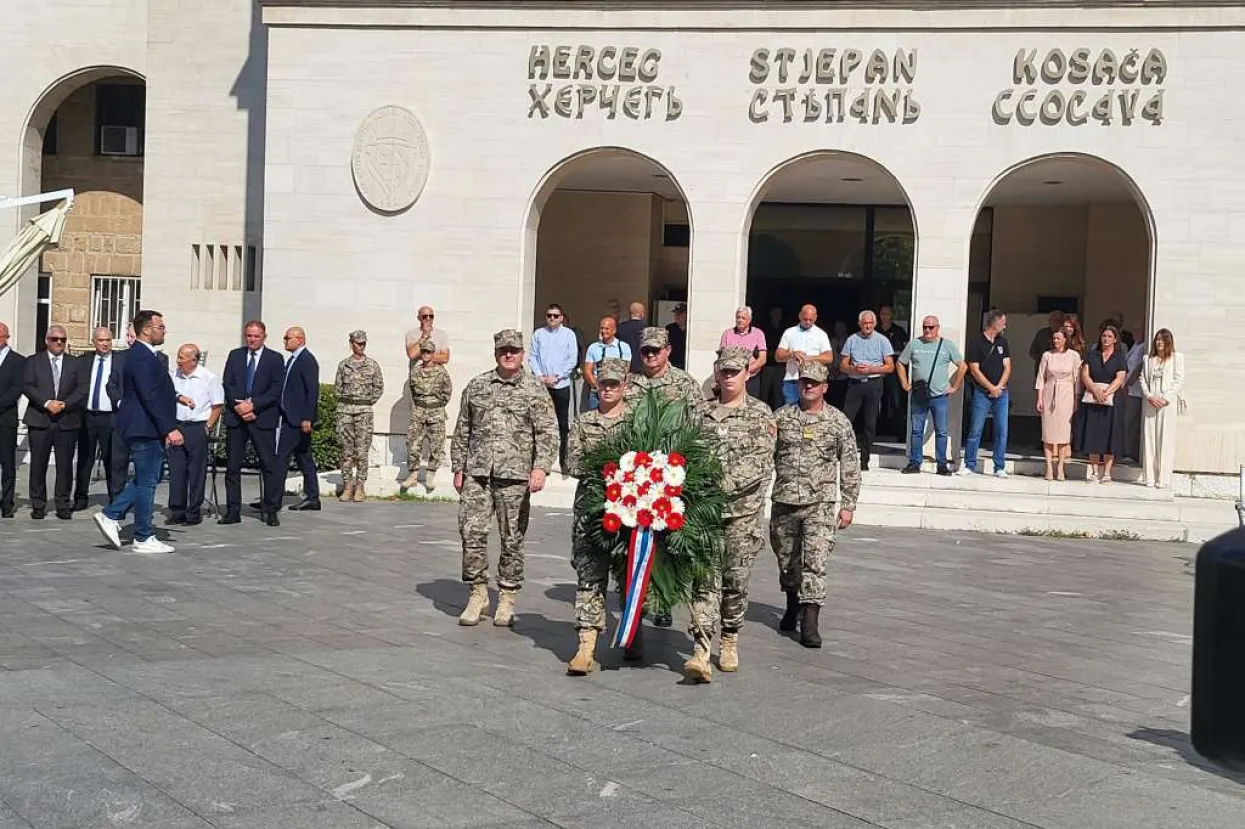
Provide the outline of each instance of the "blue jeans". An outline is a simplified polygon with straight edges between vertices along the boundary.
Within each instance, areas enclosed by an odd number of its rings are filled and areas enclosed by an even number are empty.
[[[970,409],[970,429],[964,452],[964,464],[976,470],[979,448],[987,414],[993,417],[994,425],[993,459],[995,472],[1004,469],[1008,432],[1009,392],[1005,388],[999,398],[991,398],[987,392],[973,385]]]
[[[161,441],[154,439],[138,439],[130,442],[130,451],[136,475],[127,482],[123,490],[102,512],[109,518],[120,522],[132,508],[134,513],[134,541],[143,541],[154,535],[152,520],[154,509],[155,492],[162,472],[165,453]]]
[[[590,389],[588,394],[586,411],[597,410],[599,407],[599,399],[597,391],[594,389]]]
[[[786,405],[798,404],[800,399],[800,391],[799,380],[784,380],[782,386],[782,391],[784,403]]]
[[[909,441],[909,464],[920,466],[923,457],[924,434],[928,415],[932,412],[935,437],[935,453],[937,465],[941,467],[947,465],[948,429],[948,401],[945,394],[932,398],[924,404],[912,398],[910,407],[911,429]]]

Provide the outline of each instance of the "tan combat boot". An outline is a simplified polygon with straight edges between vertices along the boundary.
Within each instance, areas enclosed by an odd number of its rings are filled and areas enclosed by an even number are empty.
[[[360,480],[355,486],[353,494],[353,501],[357,503],[360,502],[364,502],[366,499],[365,484]]]
[[[426,492],[431,493],[435,488],[437,484],[436,478],[437,476],[437,469],[428,469],[425,471],[424,484]]]
[[[594,657],[596,642],[598,635],[597,629],[579,629],[578,634],[579,648],[568,664],[567,675],[580,676],[586,675],[599,667]]]
[[[719,664],[720,669],[725,672],[736,672],[739,666],[738,649],[738,632],[723,632],[721,636]]]
[[[706,638],[695,635],[694,651],[692,657],[685,662],[684,673],[686,679],[695,683],[708,683],[712,681],[712,667],[710,661],[710,641]]]
[[[482,616],[488,613],[490,605],[487,584],[472,584],[470,589],[469,599],[466,607],[459,618],[459,624],[465,626],[474,626],[478,624]]]
[[[517,598],[517,590],[510,588],[500,588],[498,604],[493,623],[495,626],[508,627],[513,626],[515,602]]]
[[[400,485],[401,489],[411,489],[417,486],[419,469],[418,465],[413,465],[407,478],[402,481]]]
[[[352,482],[346,482],[342,492],[339,497],[339,501],[344,502],[348,502],[352,501],[355,484]]]

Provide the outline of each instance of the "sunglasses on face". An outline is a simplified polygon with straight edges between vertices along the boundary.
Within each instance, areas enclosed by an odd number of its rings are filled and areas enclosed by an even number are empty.
[[[47,337],[46,340],[49,343],[64,343],[67,341],[67,337]]]
[[[498,350],[498,354],[503,357],[511,357],[516,356],[522,353],[522,349],[505,348]]]
[[[434,319],[436,315],[430,314],[421,314],[417,317],[422,320],[427,319]]]
[[[660,348],[647,347],[645,348],[641,348],[641,354],[644,356],[654,356],[660,354],[661,350]]]
[[[547,313],[546,316],[547,319],[555,319],[562,318],[563,315],[558,313]]]
[[[925,330],[932,330],[938,328],[938,325],[922,325],[922,329]]]

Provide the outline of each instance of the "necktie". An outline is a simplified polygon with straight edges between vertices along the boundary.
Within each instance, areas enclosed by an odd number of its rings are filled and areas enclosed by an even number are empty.
[[[246,390],[248,397],[251,395],[252,391],[256,366],[256,359],[255,352],[250,352],[250,356],[248,360],[246,371]]]
[[[288,384],[288,380],[291,368],[295,361],[297,355],[291,355],[285,366],[285,371],[282,389],[282,397],[284,398],[285,389]]]
[[[51,361],[53,380],[53,385],[54,399],[59,399],[59,388],[61,376],[60,357],[53,357]]]
[[[104,362],[104,358],[101,354],[97,359],[96,374],[93,386],[91,405],[93,411],[100,411],[100,400]]]

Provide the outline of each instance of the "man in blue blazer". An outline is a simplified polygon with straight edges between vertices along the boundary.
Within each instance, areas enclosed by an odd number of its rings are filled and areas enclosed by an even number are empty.
[[[284,362],[278,352],[265,347],[266,327],[262,321],[252,319],[244,327],[245,345],[231,351],[227,358],[222,379],[225,396],[224,420],[226,429],[226,509],[218,524],[235,524],[241,521],[241,470],[247,442],[254,446],[259,460],[263,486],[261,513],[268,526],[277,526],[283,486],[273,484],[283,476],[276,472],[276,436],[280,418],[279,407],[284,376]]]
[[[284,334],[284,346],[289,355],[286,361],[280,404],[281,421],[277,445],[277,467],[282,479],[279,483],[284,493],[284,475],[289,466],[290,455],[294,456],[304,480],[304,498],[289,508],[294,511],[321,510],[317,472],[312,452],[311,437],[315,422],[318,403],[320,370],[316,358],[306,347],[306,334],[302,327],[292,327]]]
[[[155,493],[164,464],[165,445],[178,446],[184,442],[176,421],[176,393],[169,373],[157,354],[156,348],[165,342],[165,325],[160,312],[141,310],[133,320],[137,341],[129,351],[124,365],[123,396],[115,417],[117,429],[128,445],[135,472],[118,497],[93,518],[101,532],[114,548],[120,549],[120,522],[130,510],[134,510],[134,537],[132,549],[135,553],[160,554],[173,552],[173,547],[160,541],[155,535],[152,523]]]

